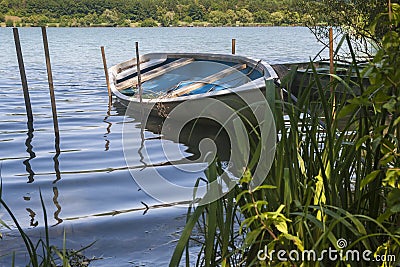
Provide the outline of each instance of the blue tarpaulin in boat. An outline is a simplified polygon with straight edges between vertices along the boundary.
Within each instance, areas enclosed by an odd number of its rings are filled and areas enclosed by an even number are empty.
[[[203,86],[188,93],[183,95],[183,96],[200,94],[205,93],[212,91],[217,91],[221,90],[226,89],[226,87],[219,85],[209,83],[211,84],[204,84]],[[201,81],[197,82],[189,81],[185,82],[181,82],[174,90],[177,90],[185,86],[192,85],[190,84],[202,83]]]

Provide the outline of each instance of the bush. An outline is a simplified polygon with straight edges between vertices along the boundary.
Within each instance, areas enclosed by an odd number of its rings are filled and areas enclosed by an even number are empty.
[[[147,18],[149,19],[146,19],[140,23],[140,26],[143,27],[156,27],[158,26],[157,22],[153,19],[151,18]]]
[[[216,25],[224,25],[228,24],[229,20],[228,14],[224,13],[226,12],[218,11],[211,11],[208,17],[208,21],[213,24]]]
[[[191,17],[189,16],[185,16],[183,19],[184,22],[188,23],[192,23],[193,21]]]
[[[6,20],[6,27],[13,27],[14,25],[13,21],[11,20]]]
[[[0,14],[0,22],[4,22],[5,20],[5,16],[2,14]]]
[[[270,22],[270,13],[268,11],[262,10],[261,11],[255,12],[254,15],[254,22],[259,23],[266,23]]]

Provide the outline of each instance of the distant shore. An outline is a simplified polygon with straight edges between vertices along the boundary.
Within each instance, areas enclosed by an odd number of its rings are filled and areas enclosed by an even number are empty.
[[[214,24],[206,22],[192,23],[185,23],[185,22],[172,25],[168,26],[158,25],[143,25],[140,23],[132,23],[128,25],[119,25],[103,24],[81,25],[66,25],[62,23],[55,23],[35,24],[19,23],[7,24],[4,22],[0,24],[0,28],[13,27],[40,27],[42,26],[60,28],[72,28],[76,27],[85,28],[111,27],[120,28],[136,28],[153,27],[157,28],[178,27],[303,27],[306,25],[298,24],[286,24],[276,25],[265,23],[239,23],[234,25],[230,24],[223,25],[221,24]]]
[[[122,23],[100,23],[96,24],[83,21],[76,18],[70,18],[69,20],[59,21],[54,20],[51,22],[26,22],[26,19],[22,17],[5,15],[4,22],[0,22],[0,27],[39,27],[43,26],[52,27],[94,27],[128,27],[132,28],[141,27],[286,27],[307,26],[303,23],[291,23],[293,24],[281,23],[277,24],[271,23],[257,23],[253,22],[249,23],[243,23],[239,21],[233,24],[231,23],[225,24],[217,23],[213,23],[206,21],[195,21],[191,22],[181,21],[177,21],[167,26],[166,26],[159,22],[151,19],[137,22],[125,21]]]

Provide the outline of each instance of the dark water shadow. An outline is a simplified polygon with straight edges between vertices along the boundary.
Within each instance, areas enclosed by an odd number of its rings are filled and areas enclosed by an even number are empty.
[[[201,157],[200,146],[200,142],[205,139],[211,139],[217,147],[217,156],[220,161],[230,161],[231,145],[227,132],[220,126],[206,119],[202,119],[201,122],[193,120],[184,125],[180,131],[178,140],[177,141],[172,128],[163,127],[164,119],[159,117],[151,116],[143,118],[140,112],[128,112],[126,106],[115,100],[114,105],[117,115],[122,116],[127,116],[133,119],[138,125],[137,127],[141,129],[142,146],[138,153],[143,148],[145,140],[144,135],[144,131],[148,131],[154,134],[158,135],[157,139],[162,139],[172,141],[187,146],[186,152],[192,154],[186,158],[189,160],[197,160]],[[180,122],[177,122],[177,127],[180,126]]]

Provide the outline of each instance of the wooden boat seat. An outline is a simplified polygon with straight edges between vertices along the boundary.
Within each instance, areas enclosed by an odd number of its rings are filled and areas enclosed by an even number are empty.
[[[136,75],[137,70],[136,65],[137,64],[133,64],[124,69],[121,69],[119,73],[116,76],[116,81],[124,79],[127,77],[131,75]],[[140,62],[140,66],[141,70],[144,70],[148,68],[162,63],[167,59],[164,58],[160,58],[162,59],[149,60]]]
[[[245,64],[237,64],[237,65],[230,67],[219,72],[209,76],[202,79],[201,78],[201,82],[190,84],[173,91],[166,96],[169,97],[176,97],[184,95],[189,93],[192,91],[200,88],[207,84],[212,83],[223,78],[243,69],[244,69],[248,66]]]
[[[151,79],[155,78],[173,70],[188,64],[194,61],[194,58],[182,58],[156,68],[141,75],[141,81],[142,83]],[[137,76],[117,84],[115,88],[120,91],[133,86],[137,86],[138,82]]]

